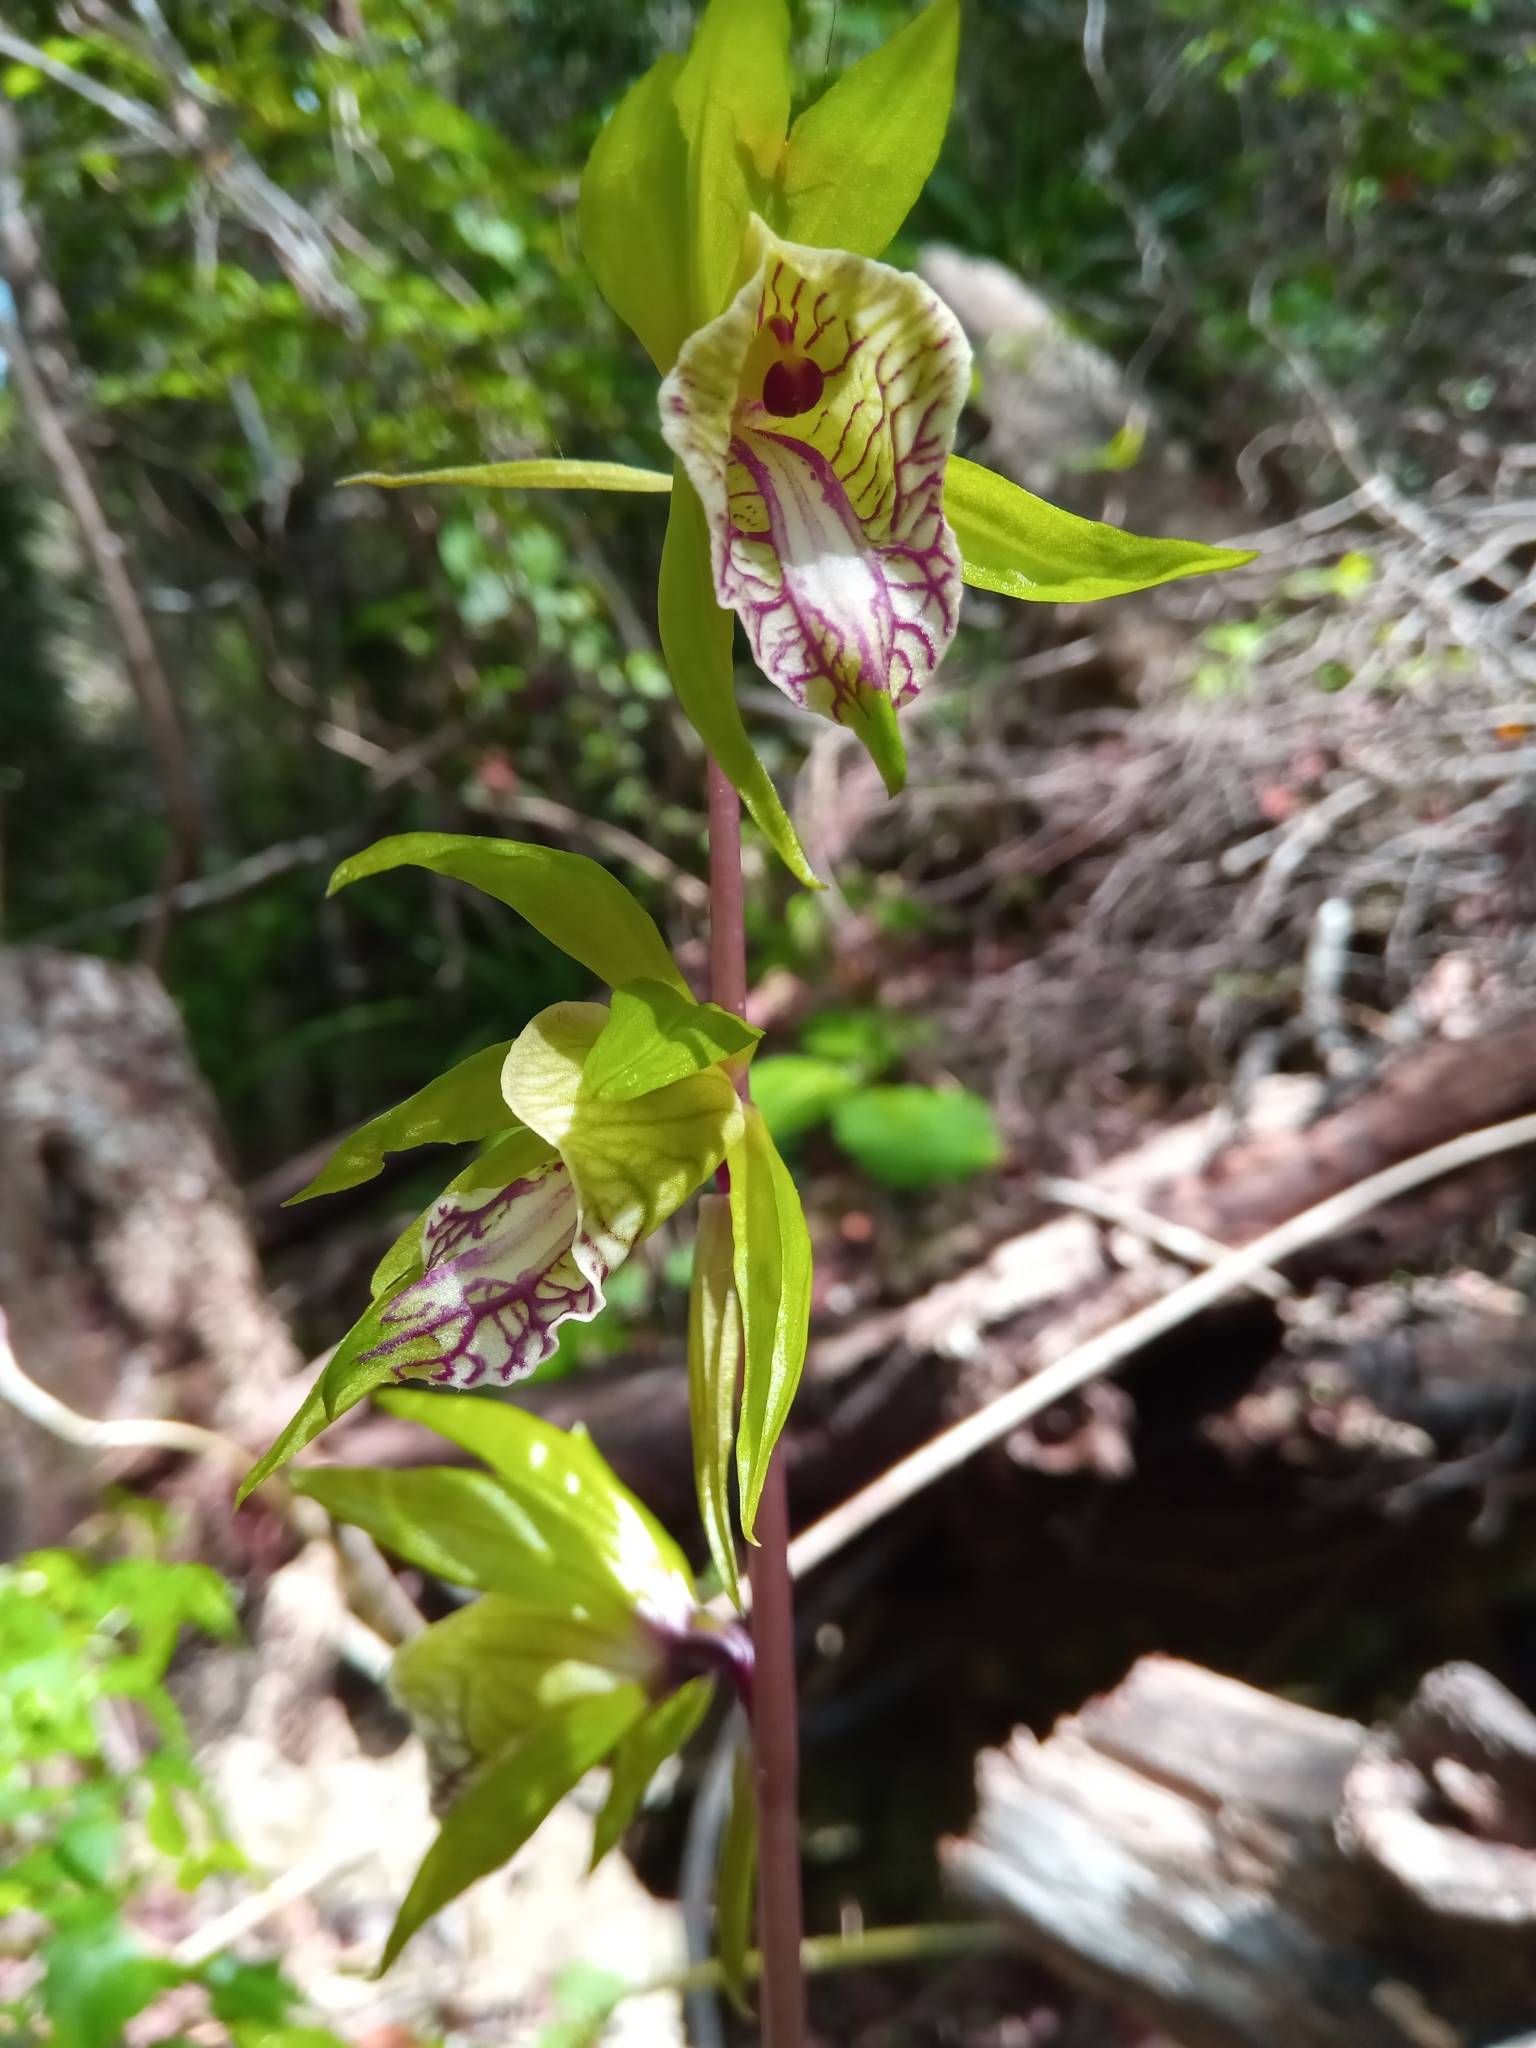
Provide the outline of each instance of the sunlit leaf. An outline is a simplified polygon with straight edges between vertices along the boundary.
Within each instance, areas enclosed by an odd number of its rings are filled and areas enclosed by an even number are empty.
[[[386,1411],[422,1425],[469,1450],[495,1472],[529,1520],[528,1551],[600,1593],[616,1584],[629,1599],[659,1613],[685,1617],[692,1612],[694,1583],[682,1551],[652,1515],[617,1479],[585,1433],[565,1431],[505,1402],[452,1393],[401,1388],[379,1396]]]
[[[659,587],[659,627],[664,657],[683,711],[747,807],[755,823],[796,878],[808,886],[820,888],[777,793],[746,732],[736,700],[732,660],[733,616],[717,604],[711,570],[708,532],[697,494],[684,476],[679,476],[671,503]]]
[[[339,1145],[321,1172],[289,1202],[296,1203],[359,1185],[380,1173],[386,1154],[430,1144],[472,1142],[508,1128],[515,1120],[503,1097],[500,1084],[501,1071],[511,1040],[484,1048],[431,1081],[405,1101],[369,1121]]]
[[[762,1034],[737,1016],[710,1003],[699,1004],[685,999],[663,984],[642,982],[614,992],[605,1024],[584,1065],[583,1084],[590,1097],[617,1102],[627,1101],[752,1049]]]
[[[468,1790],[475,1777],[571,1702],[633,1683],[647,1684],[657,1676],[659,1651],[627,1612],[603,1621],[570,1613],[551,1613],[492,1593],[412,1637],[397,1653],[390,1672],[390,1690],[427,1748],[433,1809],[440,1813]]]
[[[731,1809],[721,1842],[716,1891],[717,1952],[727,1993],[740,2013],[748,2011],[748,1964],[757,1888],[758,1846],[753,1754],[750,1743],[743,1739],[736,1752],[733,1768]]]
[[[711,320],[735,290],[744,234],[752,213],[763,208],[784,144],[790,110],[789,17],[783,0],[708,0],[674,88],[674,101],[688,150],[687,183],[692,325]]]
[[[566,489],[665,494],[672,489],[671,475],[615,462],[559,458],[503,461],[403,473],[363,472],[341,479],[342,486],[369,485],[390,489],[435,485],[507,489]]]
[[[583,254],[609,306],[638,337],[661,373],[669,368],[690,328],[691,274],[688,234],[687,149],[673,93],[684,59],[670,53],[660,59],[626,93],[601,132],[587,160],[579,199],[579,226]]]
[[[915,1189],[962,1179],[1000,1164],[1004,1149],[989,1106],[982,1098],[960,1089],[942,1090],[913,1086],[891,1086],[857,1090],[833,1109],[832,1128],[838,1143],[871,1177],[892,1188]]]
[[[591,1864],[594,1868],[619,1840],[638,1811],[648,1785],[663,1762],[684,1747],[706,1715],[714,1690],[708,1679],[694,1679],[654,1707],[627,1732],[612,1756],[610,1788],[595,1824]]]
[[[913,206],[938,156],[952,104],[959,33],[959,0],[936,0],[890,40],[850,68],[798,117],[791,131],[783,169],[781,230],[791,240],[840,248],[875,258],[881,254]]]
[[[812,1277],[812,1247],[799,1195],[760,1114],[749,1106],[745,1135],[728,1157],[736,1291],[741,1305],[745,1355],[737,1439],[737,1459],[742,1533],[750,1540],[770,1460],[800,1380],[806,1352]]]
[[[725,1591],[740,1611],[742,1604],[730,1505],[729,1478],[735,1434],[735,1406],[743,1352],[741,1309],[736,1291],[730,1205],[724,1196],[704,1195],[699,1203],[690,1298],[688,1357],[691,1443],[700,1515],[711,1556]]]
[[[1157,586],[1177,579],[1235,568],[1256,558],[1254,551],[1235,550],[1187,540],[1144,537],[1074,515],[1033,495],[987,468],[952,455],[945,476],[944,509],[961,547],[965,583],[1010,597],[1034,602],[1073,603],[1095,601]]]
[[[594,860],[568,851],[496,838],[422,832],[383,839],[341,864],[331,879],[330,892],[402,866],[416,866],[460,880],[509,905],[548,940],[589,969],[599,979],[615,987],[639,980],[657,980],[688,994],[687,986],[652,918],[624,885]]]
[[[489,1766],[449,1810],[437,1836],[417,1872],[386,1944],[379,1972],[387,1970],[411,1936],[432,1916],[479,1879],[506,1862],[531,1836],[553,1808],[608,1753],[646,1710],[646,1693],[638,1686],[626,1686],[572,1701],[500,1761]]]

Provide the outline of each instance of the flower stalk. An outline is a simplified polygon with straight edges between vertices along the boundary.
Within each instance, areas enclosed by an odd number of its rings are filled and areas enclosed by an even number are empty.
[[[754,1755],[758,1826],[758,1927],[762,1959],[761,1998],[762,2038],[766,2048],[802,2048],[805,2034],[805,1989],[801,1955],[802,1913],[798,1811],[798,1716],[783,1444],[772,1455],[757,1514],[757,1540],[749,1562],[754,1669],[750,1722]],[[719,1005],[741,1015],[747,1002],[740,800],[727,777],[711,755],[708,770],[711,997]],[[745,1095],[745,1070],[738,1081]]]

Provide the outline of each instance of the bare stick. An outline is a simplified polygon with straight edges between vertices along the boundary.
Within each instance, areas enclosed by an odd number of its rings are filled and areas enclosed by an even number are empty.
[[[0,1307],[0,1397],[30,1421],[58,1439],[88,1452],[160,1448],[211,1457],[242,1475],[251,1462],[247,1449],[217,1432],[173,1418],[95,1419],[82,1415],[29,1378],[16,1359],[10,1340],[5,1312]]]
[[[1233,1248],[1192,1227],[1165,1219],[1127,1198],[1091,1183],[1061,1177],[1043,1176],[1035,1184],[1037,1192],[1048,1201],[1083,1212],[1128,1231],[1183,1262],[1198,1268],[1215,1266],[1232,1255]],[[1275,1272],[1261,1272],[1249,1284],[1252,1290],[1278,1302],[1294,1293],[1288,1281]]]
[[[1398,1163],[1322,1201],[1240,1249],[1108,1331],[1073,1350],[925,1444],[801,1534],[789,1548],[790,1570],[797,1577],[814,1569],[884,1517],[1066,1395],[1077,1390],[1297,1253],[1347,1228],[1377,1208],[1438,1178],[1536,1142],[1536,1113],[1458,1137]]]

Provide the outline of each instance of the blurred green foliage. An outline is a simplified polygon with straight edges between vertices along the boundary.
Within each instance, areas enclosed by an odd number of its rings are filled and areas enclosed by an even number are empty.
[[[158,1888],[193,1892],[216,1875],[245,1869],[204,1790],[179,1712],[166,1685],[167,1669],[185,1633],[227,1639],[236,1627],[229,1591],[217,1574],[199,1565],[132,1557],[100,1565],[81,1552],[52,1549],[0,1569],[0,1941],[24,1959],[17,1990],[0,2005],[0,2035],[53,2041],[55,2048],[117,2048],[126,2024],[174,1987],[196,1984],[238,2048],[332,2048],[334,2036],[287,2024],[299,1996],[275,1968],[220,1955],[191,1969],[152,1952],[132,1929],[135,1908]],[[179,2040],[180,2020],[146,2040]]]

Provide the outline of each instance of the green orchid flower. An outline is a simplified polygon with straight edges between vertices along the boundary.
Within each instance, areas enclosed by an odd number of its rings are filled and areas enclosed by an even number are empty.
[[[383,1971],[422,1922],[515,1852],[588,1769],[605,1759],[611,1766],[610,1789],[594,1830],[593,1863],[613,1845],[634,1814],[654,1769],[697,1728],[718,1685],[741,1699],[751,1691],[752,1644],[739,1624],[718,1622],[703,1608],[684,1553],[640,1501],[620,1483],[584,1433],[564,1431],[513,1407],[468,1396],[401,1390],[381,1396],[389,1410],[473,1452],[489,1470],[422,1466],[407,1470],[322,1467],[297,1473],[292,1484],[337,1519],[357,1525],[409,1565],[481,1596],[407,1641],[394,1657],[389,1687],[425,1744],[433,1810],[442,1825],[398,1914],[381,1962]]]
[[[616,879],[586,857],[518,842],[418,833],[381,842],[339,868],[332,889],[401,866],[420,866],[477,886],[516,910],[612,988],[609,1001],[556,1004],[537,1015],[516,1037],[473,1055],[346,1139],[299,1200],[356,1186],[379,1174],[388,1153],[425,1144],[475,1142],[484,1148],[388,1250],[374,1275],[371,1304],[345,1337],[289,1426],[245,1481],[242,1497],[369,1392],[408,1379],[457,1389],[502,1388],[526,1377],[555,1352],[563,1325],[589,1321],[603,1308],[608,1277],[727,1161],[746,1159],[755,1128],[736,1083],[761,1034],[728,1010],[695,1001],[651,917]]]
[[[954,94],[959,0],[936,0],[791,120],[790,23],[785,0],[708,0],[686,55],[666,54],[621,99],[590,156],[579,201],[583,252],[609,304],[642,342],[662,376],[658,424],[676,459],[673,475],[602,462],[516,461],[354,481],[673,492],[658,604],[661,643],[681,704],[773,846],[802,881],[816,882],[735,705],[730,616],[740,617],[757,667],[796,703],[856,730],[893,793],[905,779],[905,753],[896,715],[934,674],[957,629],[961,582],[1024,601],[1088,602],[1238,565],[1251,555],[1183,540],[1142,538],[1065,512],[952,451],[969,377],[969,351],[956,319],[925,284],[878,261],[918,196],[938,155]]]

